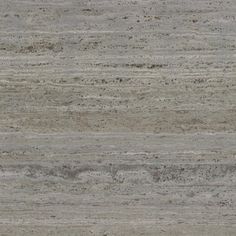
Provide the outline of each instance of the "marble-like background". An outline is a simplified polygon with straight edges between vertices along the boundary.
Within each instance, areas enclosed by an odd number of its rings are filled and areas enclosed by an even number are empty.
[[[0,0],[0,236],[42,236],[47,235],[74,236],[139,236],[143,235],[164,236],[236,236],[236,230],[236,13],[236,0],[207,0]]]

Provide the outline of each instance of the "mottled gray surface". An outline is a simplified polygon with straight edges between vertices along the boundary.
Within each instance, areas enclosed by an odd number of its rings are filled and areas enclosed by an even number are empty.
[[[164,236],[236,236],[236,55],[236,0],[201,0],[9,0],[0,0],[0,236],[42,236],[46,235],[75,236],[139,236],[143,235]]]

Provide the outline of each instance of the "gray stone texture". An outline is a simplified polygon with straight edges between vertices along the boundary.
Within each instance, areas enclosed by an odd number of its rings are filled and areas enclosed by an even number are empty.
[[[142,236],[236,236],[236,0],[207,0],[0,0],[0,236]]]

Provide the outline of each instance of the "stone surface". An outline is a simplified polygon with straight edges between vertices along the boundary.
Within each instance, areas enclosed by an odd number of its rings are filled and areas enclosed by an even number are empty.
[[[8,236],[13,235],[60,235],[139,236],[143,235],[178,236],[236,236],[236,43],[236,0],[221,1],[217,0],[115,0],[0,0],[0,235]]]

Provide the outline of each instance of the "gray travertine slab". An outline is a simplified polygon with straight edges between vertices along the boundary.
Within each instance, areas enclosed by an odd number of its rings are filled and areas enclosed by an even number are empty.
[[[202,0],[115,0],[0,0],[0,235],[8,236],[13,235],[68,235],[137,236],[141,235],[182,236],[224,236],[236,236],[236,14],[236,1]]]

